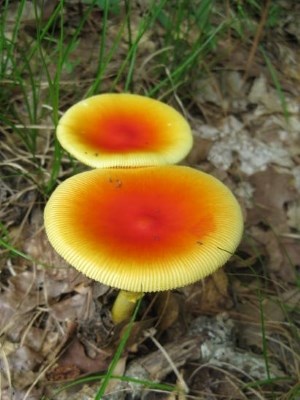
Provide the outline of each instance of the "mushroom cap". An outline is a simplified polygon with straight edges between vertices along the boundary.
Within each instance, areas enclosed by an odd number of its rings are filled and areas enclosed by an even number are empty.
[[[115,94],[111,93],[93,96],[74,105],[66,112],[60,120],[57,129],[57,137],[63,148],[86,165],[97,168],[110,167],[133,167],[163,165],[175,163],[184,158],[191,149],[193,141],[190,126],[182,115],[173,108],[164,103],[144,96],[129,94]]]
[[[45,213],[45,227],[49,240],[58,253],[77,269],[91,278],[113,287],[129,291],[144,292],[160,291],[185,286],[199,280],[212,273],[226,262],[234,252],[240,241],[243,229],[243,220],[240,207],[235,197],[225,185],[215,178],[207,174],[188,167],[176,166],[164,166],[132,169],[100,169],[81,173],[66,180],[53,192],[46,206]]]

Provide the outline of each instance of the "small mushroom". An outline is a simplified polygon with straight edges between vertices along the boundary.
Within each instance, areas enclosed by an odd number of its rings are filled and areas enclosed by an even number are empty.
[[[113,308],[113,318],[116,323],[129,317],[130,310],[142,293],[168,290],[188,285],[212,273],[226,262],[234,252],[240,241],[243,229],[243,220],[240,206],[231,191],[220,181],[208,174],[184,166],[163,166],[131,169],[98,169],[78,174],[66,180],[54,191],[45,208],[45,226],[48,237],[55,250],[72,265],[87,276],[112,287],[121,289],[121,293]]]
[[[183,116],[173,108],[162,102],[143,96],[131,94],[103,94],[91,97],[76,104],[67,111],[60,120],[57,129],[57,137],[62,146],[75,157],[88,166],[97,168],[110,167],[134,167],[160,165],[176,163],[185,157],[192,147],[192,136],[190,127]]]

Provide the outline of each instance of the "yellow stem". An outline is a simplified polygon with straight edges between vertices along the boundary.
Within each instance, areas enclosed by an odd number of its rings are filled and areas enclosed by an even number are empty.
[[[132,292],[121,290],[118,295],[114,303],[112,310],[112,318],[114,323],[117,324],[125,320],[130,318],[132,314],[137,301],[144,295],[144,293],[138,292]]]

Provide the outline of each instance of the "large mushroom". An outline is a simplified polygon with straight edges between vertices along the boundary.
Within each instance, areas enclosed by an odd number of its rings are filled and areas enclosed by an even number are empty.
[[[183,116],[173,108],[162,102],[141,95],[109,93],[93,96],[70,107],[60,120],[57,129],[57,137],[62,146],[75,157],[88,166],[97,168],[110,167],[134,167],[160,165],[176,163],[185,157],[192,147],[192,135],[189,125]]]
[[[113,318],[116,323],[128,318],[131,308],[143,292],[162,291],[185,286],[199,280],[212,273],[226,262],[234,252],[240,241],[243,229],[243,220],[240,206],[231,191],[217,179],[207,174],[188,167],[176,166],[163,166],[132,169],[101,169],[89,171],[73,176],[59,185],[50,198],[45,208],[45,226],[48,237],[55,250],[74,267],[91,278],[110,286],[122,290],[113,308]]]

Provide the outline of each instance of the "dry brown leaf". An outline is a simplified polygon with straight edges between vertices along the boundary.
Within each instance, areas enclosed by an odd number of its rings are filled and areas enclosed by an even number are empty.
[[[263,316],[265,335],[269,337],[274,334],[285,334],[285,324],[283,323],[287,317],[285,309],[288,304],[291,311],[300,304],[300,292],[296,289],[294,289],[282,294],[281,298],[276,297],[264,299],[260,305],[258,297],[254,298],[250,301],[245,301],[237,305],[237,309],[240,313],[238,325],[238,339],[242,346],[249,347],[253,346],[262,350],[264,345],[263,340],[262,317],[261,313],[263,312]]]
[[[295,283],[296,279],[296,266],[299,265],[300,259],[299,251],[300,247],[299,241],[292,239],[282,237],[271,230],[265,230],[258,227],[252,227],[249,231],[251,235],[260,245],[264,245],[268,259],[264,264],[269,272],[273,273],[284,282],[291,283]]]
[[[191,151],[187,157],[186,160],[187,163],[192,166],[201,165],[205,160],[206,162],[211,146],[212,146],[212,142],[213,141],[195,136],[194,137],[194,142],[193,147]]]
[[[232,303],[228,293],[228,279],[224,269],[220,269],[205,280],[197,283],[191,286],[184,288],[183,290],[187,297],[186,302],[186,306],[189,311],[195,313],[216,313],[223,310],[231,307]]]
[[[57,395],[54,390],[53,394],[53,389],[48,387],[49,397],[53,400],[94,400],[97,392],[99,389],[99,383],[94,383],[89,382],[89,383],[79,387],[77,385],[73,388],[69,388],[63,391],[59,391]],[[56,380],[59,381],[59,379]]]
[[[66,350],[63,354],[58,362],[58,367],[78,368],[81,373],[89,373],[103,371],[107,369],[111,359],[111,356],[106,348],[104,353],[100,348],[96,357],[92,359],[86,355],[84,347],[80,341],[76,337],[70,344]]]
[[[249,94],[248,98],[251,103],[263,104],[266,109],[266,112],[273,113],[282,112],[282,106],[278,95],[275,89],[271,88],[267,81],[266,76],[262,74],[257,78],[254,81]]]
[[[27,395],[26,400],[41,400],[42,396],[42,388],[33,388],[28,395],[27,390],[20,390],[16,388],[12,387],[14,388],[6,388],[1,391],[1,400],[24,400],[25,396]]]
[[[25,331],[25,333],[22,337],[22,343],[27,346],[31,349],[37,352],[44,357],[46,357],[53,352],[56,348],[58,344],[59,340],[59,332],[54,332],[48,331],[45,329],[38,328],[33,326]]]
[[[31,292],[33,293],[40,290],[42,283],[42,276],[34,271],[25,271],[15,276],[12,276],[9,280],[8,291],[17,292],[19,295],[19,297],[25,296],[25,297]]]
[[[158,317],[158,321],[157,328],[159,332],[163,332],[169,328],[175,323],[179,316],[180,308],[180,304],[178,296],[174,293],[168,291],[159,293],[154,304]]]
[[[49,301],[53,304],[49,308],[57,313],[57,319],[62,320],[69,318],[85,318],[94,314],[94,304],[91,289],[87,289],[88,293],[80,294],[73,296],[72,300],[64,300],[60,305],[59,298],[61,294],[74,291],[81,286],[84,286],[91,281],[79,274],[72,269],[63,269],[61,270],[25,271],[9,278],[8,285],[3,293],[0,294],[0,310],[1,314],[0,325],[0,331],[4,330],[9,332],[9,337],[15,340],[19,340],[21,333],[34,315],[29,312],[35,312],[37,307],[46,305]],[[59,312],[64,314],[59,316]],[[54,301],[56,297],[56,304]]]
[[[43,359],[39,353],[38,353],[26,346],[23,346],[18,348],[15,352],[9,354],[8,359],[11,370],[15,372],[18,371],[30,371],[34,370],[37,365],[42,362]]]
[[[75,365],[64,365],[60,366],[57,366],[48,372],[46,376],[49,381],[57,381],[74,380],[80,376],[80,369]]]
[[[300,199],[298,199],[294,201],[289,203],[287,208],[287,219],[289,227],[294,229],[300,233]]]
[[[245,70],[249,54],[249,48],[239,41],[234,38],[235,37],[229,36],[231,37],[221,39],[218,44],[217,50],[218,54],[222,54],[223,61],[226,65],[226,69],[241,71]],[[248,76],[255,77],[260,75],[263,70],[265,70],[265,63],[261,59],[260,55],[256,53],[256,57],[248,70]],[[256,23],[254,20],[252,23]]]
[[[30,301],[30,300],[25,303],[23,302],[20,306],[20,301],[16,293],[5,293],[0,296],[0,312],[1,316],[0,321],[0,332],[8,334],[8,338],[14,341],[19,341],[21,334],[24,329],[28,324],[31,318],[28,311],[33,309],[36,305],[36,301]]]
[[[298,307],[299,307],[300,303],[300,292],[298,288],[296,287],[285,292],[281,295],[281,299],[284,303],[286,305],[289,307],[289,312],[291,312]]]
[[[33,225],[28,228],[28,231],[29,237],[24,239],[23,248],[26,253],[35,260],[37,260],[39,263],[58,268],[61,267],[65,268],[70,265],[60,257],[54,250],[50,244],[44,230],[40,228],[32,233],[29,232],[34,229],[36,225]],[[43,217],[39,215],[37,218],[40,219]],[[41,226],[41,221],[39,226]]]
[[[290,202],[296,200],[297,194],[293,185],[293,178],[291,174],[278,172],[275,168],[269,167],[264,171],[256,173],[248,179],[254,188],[254,198],[255,210],[261,217],[262,222],[268,223],[275,228],[279,225],[286,223],[286,212],[284,207]]]
[[[138,352],[138,347],[145,339],[144,333],[146,329],[150,329],[155,323],[156,319],[152,318],[148,318],[143,320],[134,322],[131,329],[130,336],[127,342],[126,346],[129,352]],[[115,347],[118,345],[124,334],[129,324],[119,324],[115,329],[113,336],[111,339]]]
[[[192,378],[191,382],[193,390],[195,390],[202,395],[201,400],[207,399],[212,400],[228,399],[241,400],[247,400],[247,397],[243,394],[242,389],[239,389],[235,382],[229,380],[230,375],[225,371],[221,371],[221,369],[215,369],[210,366],[202,366],[201,368],[197,368],[194,374],[192,374]]]
[[[72,296],[68,298],[50,306],[50,311],[54,318],[62,322],[66,320],[84,320],[91,319],[95,312],[95,305],[91,297],[91,293],[80,293]]]

